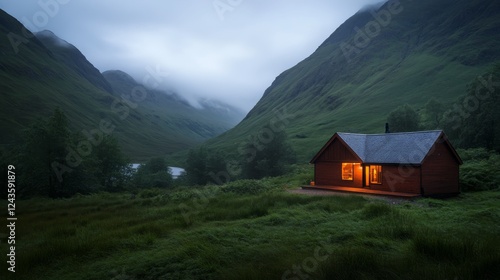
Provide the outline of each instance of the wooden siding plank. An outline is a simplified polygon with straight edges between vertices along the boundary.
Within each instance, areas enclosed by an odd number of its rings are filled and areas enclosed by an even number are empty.
[[[427,156],[422,165],[422,186],[424,190],[424,195],[441,194],[452,194],[460,192],[459,185],[459,165],[453,153],[445,142],[439,141],[428,156]]]
[[[370,184],[370,189],[376,190],[398,192],[403,192],[407,193],[420,194],[420,175],[421,169],[417,166],[393,165],[382,165],[382,184]]]
[[[320,156],[317,161],[318,162],[354,162],[358,161],[357,157],[342,143],[337,139],[335,139],[325,150]]]
[[[362,169],[360,168],[360,164],[354,165],[354,180],[350,181],[346,181],[342,180],[342,164],[333,162],[323,162],[315,164],[315,183],[318,185],[335,185],[355,187],[362,187]]]

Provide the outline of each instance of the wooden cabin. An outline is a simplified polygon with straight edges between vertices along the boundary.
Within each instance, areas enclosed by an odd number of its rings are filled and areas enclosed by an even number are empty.
[[[348,187],[387,192],[402,193],[429,196],[453,195],[459,193],[459,166],[463,162],[447,138],[443,131],[423,131],[421,132],[369,134],[335,133],[314,157],[311,161],[314,166],[314,180],[316,186],[331,186]]]

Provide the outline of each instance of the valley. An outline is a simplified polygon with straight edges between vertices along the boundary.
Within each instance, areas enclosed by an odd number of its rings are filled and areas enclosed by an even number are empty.
[[[478,0],[391,0],[381,3],[366,0],[363,9],[350,2],[289,3],[281,0],[274,2],[244,1],[217,1],[194,5],[170,1],[104,3],[68,2],[51,20],[90,40],[79,44],[86,53],[50,30],[28,31],[17,18],[0,9],[0,182],[0,201],[9,223],[0,232],[0,250],[4,257],[2,279],[383,279],[497,279],[500,272],[500,115],[500,1]],[[319,23],[344,13],[354,6],[359,10],[331,28],[316,49],[277,76],[264,92],[247,93],[279,66],[290,64],[293,48],[305,48],[307,35],[320,33]],[[128,65],[150,62],[147,73],[114,66],[99,70],[95,65]],[[177,79],[185,84],[178,89],[168,71],[158,65],[176,65]],[[260,97],[248,113],[235,106]],[[6,2],[14,13],[30,3]],[[239,75],[227,75],[237,68]],[[318,189],[330,189],[327,196]]]
[[[47,116],[57,107],[61,108],[69,117],[75,131],[87,131],[99,129],[101,122],[111,123],[114,127],[113,133],[119,140],[127,156],[134,160],[143,161],[159,153],[166,155],[178,150],[190,148],[231,128],[243,118],[243,112],[239,109],[223,103],[205,101],[200,108],[195,108],[174,92],[168,92],[154,87],[163,77],[154,73],[144,77],[150,84],[150,88],[137,82],[127,74],[119,71],[99,72],[78,49],[58,37],[48,30],[24,37],[23,32],[29,32],[16,20],[0,10],[0,47],[4,54],[0,59],[0,89],[4,100],[1,104],[3,133],[0,139],[0,144],[7,147],[18,141],[24,130],[40,117]],[[22,43],[13,48],[11,44],[12,38],[22,38]]]

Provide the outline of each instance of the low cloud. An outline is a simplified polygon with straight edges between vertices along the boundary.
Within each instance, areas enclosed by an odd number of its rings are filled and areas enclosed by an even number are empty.
[[[140,81],[146,74],[146,68],[160,68],[169,73],[169,77],[164,80],[164,87],[175,88],[178,93],[193,102],[200,97],[216,99],[247,110],[252,108],[276,76],[308,56],[345,20],[366,5],[380,3],[380,1],[364,0],[340,1],[320,0],[316,1],[282,0],[273,1],[253,0],[230,1],[226,0],[206,1],[191,0],[175,1],[144,0],[140,1],[97,0],[77,1],[52,0],[53,3],[68,3],[59,5],[57,12],[42,26],[36,26],[34,15],[44,9],[39,3],[51,3],[43,0],[10,1],[1,0],[0,7],[21,21],[31,21],[31,31],[50,30],[63,39],[76,46],[101,71],[117,69],[127,72]],[[221,2],[226,9],[217,10]]]

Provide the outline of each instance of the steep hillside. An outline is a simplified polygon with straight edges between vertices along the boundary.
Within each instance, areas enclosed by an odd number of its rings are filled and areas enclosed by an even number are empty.
[[[138,111],[143,112],[144,115],[153,119],[155,124],[161,124],[168,128],[168,132],[178,134],[177,137],[193,140],[200,142],[218,135],[235,126],[244,116],[241,111],[226,104],[221,104],[219,109],[214,104],[202,103],[202,108],[195,108],[175,93],[149,89],[138,83],[129,74],[116,70],[103,72],[103,75],[112,87],[115,94],[119,96],[130,96],[134,89],[138,87],[143,89],[145,94],[144,99],[138,105]]]
[[[147,99],[142,102],[130,103],[123,99],[123,95],[130,96],[130,86],[141,86],[132,80],[120,86],[120,80],[109,78],[113,75],[107,75],[108,80],[92,65],[78,49],[48,31],[41,32],[35,35],[28,31],[14,18],[0,9],[0,89],[2,100],[0,104],[0,145],[5,146],[18,142],[24,129],[39,118],[48,117],[56,107],[61,108],[68,116],[75,132],[98,130],[102,120],[109,120],[115,127],[113,135],[118,138],[128,156],[135,160],[140,160],[189,148],[219,134],[235,125],[243,116],[236,110],[230,110],[234,114],[229,117],[227,111],[216,115],[211,108],[196,109],[174,95],[167,95],[162,92],[147,90]]]
[[[16,141],[22,133],[22,129],[37,119],[49,115],[57,105],[68,114],[73,124],[80,128],[95,126],[95,113],[104,109],[110,97],[108,93],[97,88],[86,79],[57,59],[53,52],[49,50],[46,46],[16,20],[0,9],[0,50],[2,54],[0,58],[0,91],[2,95],[2,101],[0,105],[0,123],[2,130],[0,143],[7,144]]]
[[[101,74],[86,58],[77,48],[56,36],[55,34],[50,31],[47,30],[35,33],[36,38],[40,40],[54,55],[55,57],[96,86],[108,92],[112,93],[111,87]]]
[[[370,133],[383,132],[388,113],[400,105],[408,103],[419,109],[433,96],[444,104],[449,104],[465,93],[466,85],[477,76],[487,71],[493,63],[500,60],[499,38],[500,22],[500,2],[484,0],[429,0],[415,1],[405,0],[386,3],[376,11],[365,10],[354,15],[336,30],[312,55],[277,77],[258,103],[238,126],[215,139],[208,141],[209,146],[233,151],[247,141],[249,135],[258,135],[262,127],[272,125],[272,119],[287,111],[286,130],[302,161],[308,160],[335,131]]]

